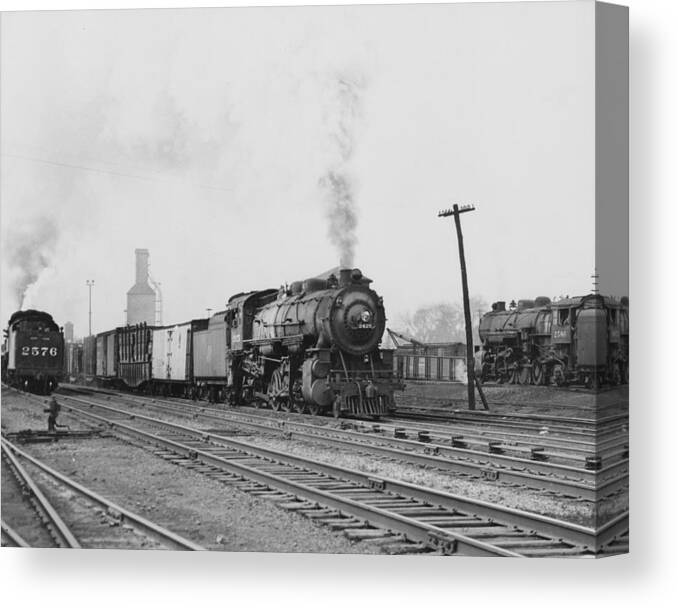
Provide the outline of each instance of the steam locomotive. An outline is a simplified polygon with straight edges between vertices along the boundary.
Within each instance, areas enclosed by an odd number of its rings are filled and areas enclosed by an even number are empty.
[[[62,377],[64,365],[64,338],[63,331],[54,321],[51,315],[45,312],[36,310],[16,311],[9,320],[8,327],[4,332],[3,350],[1,364],[3,382],[30,392],[41,394],[50,394],[57,386]]]
[[[629,335],[628,298],[615,299],[597,294],[563,299],[553,302],[544,296],[533,300],[521,300],[507,310],[504,302],[496,302],[480,320],[479,333],[482,346],[475,358],[481,381],[492,380],[522,384],[553,384],[561,386],[572,383],[583,384],[590,388],[596,388],[603,384],[617,385],[628,383],[628,359]]]
[[[379,348],[386,321],[382,298],[370,287],[371,280],[363,276],[359,269],[341,269],[338,273],[295,282],[286,287],[237,294],[230,298],[225,309],[206,319],[197,319],[172,326],[154,327],[143,325],[121,327],[84,339],[82,357],[83,373],[91,381],[110,386],[134,389],[153,394],[181,396],[215,402],[246,403],[288,411],[374,417],[386,414],[394,409],[394,391],[404,388],[394,376],[392,351]]]

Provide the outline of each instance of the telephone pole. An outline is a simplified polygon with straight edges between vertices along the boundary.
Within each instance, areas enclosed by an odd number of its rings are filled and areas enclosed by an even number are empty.
[[[460,220],[460,214],[475,210],[475,206],[467,205],[460,207],[455,203],[452,209],[443,210],[439,212],[438,217],[445,217],[454,216],[458,243],[462,283],[465,324],[467,360],[467,378],[468,400],[470,410],[475,410],[475,387],[477,383],[475,375],[474,363],[473,340],[473,333],[468,290],[466,265],[465,258]],[[478,384],[478,388],[486,410],[487,406],[482,391]]]

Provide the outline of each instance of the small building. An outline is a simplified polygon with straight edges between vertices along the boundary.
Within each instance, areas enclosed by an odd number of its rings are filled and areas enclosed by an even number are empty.
[[[394,348],[394,372],[404,380],[430,381],[437,382],[466,382],[466,345],[460,342],[438,343],[423,343],[388,329],[388,335]]]

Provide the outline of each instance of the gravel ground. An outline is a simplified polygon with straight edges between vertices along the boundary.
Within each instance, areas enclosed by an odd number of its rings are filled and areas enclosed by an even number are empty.
[[[276,507],[271,501],[251,496],[210,479],[196,472],[168,463],[149,452],[112,438],[99,438],[86,440],[61,440],[55,443],[27,445],[25,450],[49,462],[55,468],[123,506],[175,531],[210,549],[228,551],[330,553],[380,553],[378,546],[366,542],[355,543],[301,516]],[[43,429],[46,416],[41,412],[41,406],[22,396],[3,391],[2,410],[2,427],[12,431],[28,428]],[[2,512],[8,507],[11,496],[2,485]],[[58,422],[67,423],[73,428],[72,417],[61,415]]]

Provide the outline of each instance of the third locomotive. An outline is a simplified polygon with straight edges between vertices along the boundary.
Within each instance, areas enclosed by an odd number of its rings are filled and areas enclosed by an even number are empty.
[[[504,302],[494,303],[493,310],[481,318],[479,329],[482,348],[476,357],[482,380],[493,380],[523,384],[555,384],[560,386],[572,383],[583,384],[593,389],[603,384],[615,385],[628,383],[629,322],[627,297],[618,300],[596,294],[581,297],[567,298],[552,302],[547,297],[534,300],[522,300],[507,310]]]

